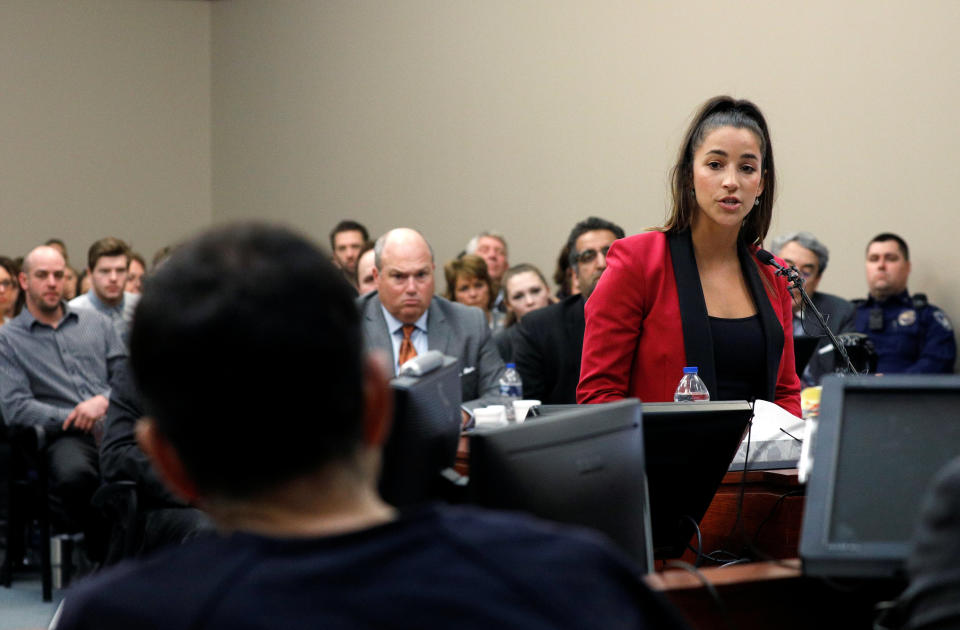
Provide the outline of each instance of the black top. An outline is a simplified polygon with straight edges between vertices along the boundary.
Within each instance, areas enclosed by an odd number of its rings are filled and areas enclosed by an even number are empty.
[[[316,538],[268,538],[245,533],[201,539],[169,548],[138,563],[124,563],[78,583],[65,595],[57,630],[114,629],[175,630],[193,628],[243,630],[282,628],[286,630],[427,629],[431,628],[551,630],[561,628],[682,628],[673,611],[642,583],[633,566],[594,533],[560,527],[516,515],[434,506],[405,513],[398,520],[359,531]]]
[[[765,356],[766,348],[764,333],[759,317],[755,315],[746,318],[726,319],[709,316],[718,386],[718,400],[752,400],[765,398],[766,382],[766,365],[760,358]]]

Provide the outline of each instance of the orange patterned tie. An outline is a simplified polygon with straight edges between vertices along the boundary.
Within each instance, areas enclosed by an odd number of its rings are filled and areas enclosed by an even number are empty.
[[[403,324],[403,339],[400,346],[398,356],[398,367],[403,365],[407,361],[417,356],[417,352],[411,341],[411,337],[412,333],[415,328],[414,324]]]

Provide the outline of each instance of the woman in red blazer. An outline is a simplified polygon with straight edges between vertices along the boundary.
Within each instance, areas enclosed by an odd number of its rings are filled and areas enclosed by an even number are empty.
[[[785,280],[776,276],[773,269],[760,263],[754,256],[769,228],[775,189],[775,169],[768,128],[761,112],[751,102],[718,96],[704,104],[690,126],[673,172],[673,210],[664,228],[616,241],[607,254],[607,267],[585,307],[586,326],[577,399],[579,403],[604,402],[632,396],[651,402],[671,400],[684,366],[697,366],[713,400],[769,399],[799,417],[799,383],[794,364],[791,299]]]

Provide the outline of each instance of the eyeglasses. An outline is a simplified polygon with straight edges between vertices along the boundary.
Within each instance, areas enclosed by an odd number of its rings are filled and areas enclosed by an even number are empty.
[[[0,280],[0,290],[6,290],[4,291],[10,290],[16,285],[10,280],[6,279],[4,280]]]
[[[599,251],[595,249],[588,249],[575,254],[575,258],[578,263],[583,264],[589,263],[596,259],[599,253],[606,257],[610,247],[609,245],[600,249]]]

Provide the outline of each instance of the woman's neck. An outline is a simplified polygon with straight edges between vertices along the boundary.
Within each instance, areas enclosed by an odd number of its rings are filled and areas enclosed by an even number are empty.
[[[711,223],[695,220],[691,228],[691,236],[697,260],[701,262],[721,262],[737,259],[737,242],[739,234],[739,228],[731,229]]]

